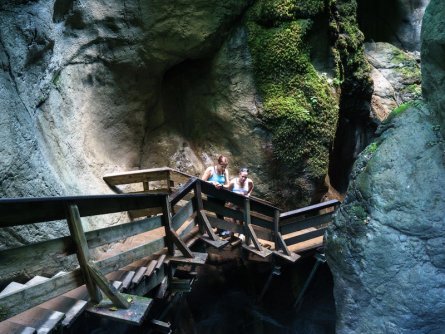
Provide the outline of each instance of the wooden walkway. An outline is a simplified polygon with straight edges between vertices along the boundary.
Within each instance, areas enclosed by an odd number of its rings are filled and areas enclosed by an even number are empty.
[[[303,253],[323,245],[323,235],[339,202],[335,200],[284,213],[268,203],[256,198],[249,198],[224,190],[219,190],[206,182],[169,168],[160,168],[108,175],[103,178],[120,195],[11,199],[0,199],[0,228],[60,220],[66,220],[70,231],[70,236],[0,251],[0,284],[6,287],[0,292],[0,333],[49,333],[68,330],[83,312],[139,325],[144,319],[150,319],[153,326],[168,331],[168,324],[150,317],[150,309],[154,300],[163,298],[177,291],[188,291],[196,273],[196,266],[205,264],[208,254],[192,252],[192,245],[199,241],[203,242],[214,250],[241,247],[246,259],[254,261],[285,262],[294,263]],[[129,222],[101,229],[84,232],[81,221],[82,217],[108,214],[128,211]],[[117,244],[121,239],[138,237],[142,243],[108,257],[94,258],[95,248]],[[50,277],[40,276],[48,259],[59,261],[63,269],[68,261],[74,262],[69,271],[61,271]],[[214,232],[217,227],[246,237],[224,240]],[[208,195],[243,208],[238,210],[208,201]],[[17,277],[30,277],[27,282],[16,282]],[[223,215],[225,219],[217,219],[216,214]],[[234,219],[243,223],[237,225]]]

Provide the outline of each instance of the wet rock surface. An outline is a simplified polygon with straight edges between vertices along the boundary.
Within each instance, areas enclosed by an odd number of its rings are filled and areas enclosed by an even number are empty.
[[[388,43],[378,42],[380,43],[365,43],[365,50],[366,56],[372,68],[371,74],[374,84],[374,90],[371,102],[371,109],[373,116],[379,121],[384,120],[393,109],[406,102],[421,98],[421,83],[420,60],[420,53],[404,51]]]

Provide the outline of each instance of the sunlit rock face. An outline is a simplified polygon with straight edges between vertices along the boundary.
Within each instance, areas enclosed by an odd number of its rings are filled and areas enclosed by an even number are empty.
[[[165,105],[168,99],[174,100],[184,92],[170,81],[170,92],[165,92],[163,84],[166,73],[176,65],[188,60],[205,63],[220,47],[229,34],[235,20],[240,17],[248,2],[230,1],[178,1],[174,3],[158,1],[79,1],[67,0],[43,1],[9,1],[0,3],[0,56],[2,69],[0,73],[1,141],[1,197],[111,193],[101,178],[108,172],[161,166],[182,167],[188,163],[194,167],[181,169],[197,175],[216,153],[230,153],[224,145],[212,147],[227,135],[219,129],[211,133],[211,140],[205,151],[209,159],[203,159],[199,149],[195,149],[184,134],[177,130],[181,110],[170,111]],[[48,231],[35,228],[7,232],[8,236],[1,239],[0,248],[61,235],[68,231],[63,223]],[[155,160],[149,144],[156,138],[156,129],[171,123],[166,129],[174,133],[168,147],[175,153],[160,160]],[[248,115],[253,115],[249,123],[255,123],[253,107],[244,107]],[[193,147],[184,158],[178,157],[187,147]],[[252,105],[254,90],[250,89],[250,101]],[[210,127],[196,130],[209,132]],[[200,73],[208,74],[203,67]]]
[[[442,43],[439,33],[443,27],[443,4],[439,1],[431,1],[424,19],[422,53],[422,81],[425,103],[415,102],[394,110],[378,129],[376,140],[363,151],[354,167],[347,196],[337,214],[334,225],[329,229],[327,236],[327,250],[328,262],[334,276],[334,292],[337,310],[337,333],[443,333],[445,326],[444,314],[445,307],[442,301],[445,296],[445,258],[443,254],[445,227],[445,162],[444,157],[445,147],[442,134],[443,109],[439,109],[441,99],[438,94],[424,91],[433,87],[438,91],[444,74]]]
[[[374,88],[371,105],[372,116],[381,121],[385,119],[393,109],[404,103],[421,98],[421,91],[420,54],[417,52],[410,52],[402,50],[391,44],[382,42],[377,43],[366,43],[365,46],[366,57],[372,68],[371,75],[374,84]]]

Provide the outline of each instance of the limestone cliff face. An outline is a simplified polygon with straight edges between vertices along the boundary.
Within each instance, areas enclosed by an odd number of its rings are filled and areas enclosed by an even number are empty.
[[[0,196],[6,197],[111,193],[101,178],[106,172],[170,165],[180,159],[173,155],[156,161],[148,143],[156,138],[155,131],[167,123],[180,123],[181,110],[169,110],[165,105],[168,99],[173,100],[182,93],[181,86],[164,88],[162,83],[171,84],[164,77],[168,70],[186,60],[207,59],[218,50],[230,32],[233,24],[240,16],[249,1],[178,1],[174,3],[158,1],[107,1],[43,0],[30,2],[12,1],[0,3],[0,55],[2,70],[0,74],[1,88],[0,93],[1,123]],[[2,247],[66,233],[65,224],[52,224],[53,229],[46,231],[36,227],[8,231],[0,243]],[[176,153],[188,145],[180,131],[178,136],[173,136],[170,145]],[[203,159],[193,150],[191,156],[198,155],[194,168],[183,168],[188,172],[202,172]],[[217,131],[211,135],[216,141],[225,136],[223,132]],[[210,150],[209,155],[222,150],[220,145],[214,151]],[[200,73],[207,75],[206,68],[202,67]],[[207,131],[203,128],[196,131]]]
[[[285,177],[280,173],[274,156],[273,137],[261,118],[264,96],[258,91],[247,29],[244,19],[255,1],[182,0],[173,2],[163,1],[44,0],[22,1],[6,1],[0,4],[0,49],[1,71],[0,106],[3,111],[0,116],[2,146],[0,153],[0,197],[14,197],[112,193],[102,180],[105,173],[153,167],[169,166],[197,176],[220,154],[229,155],[232,176],[240,166],[249,166],[256,184],[255,194],[273,200],[288,199],[291,205],[321,198],[320,187],[327,171],[328,157],[337,118],[336,91],[331,78],[321,75],[311,63],[315,62],[329,73],[334,72],[328,37],[329,18],[323,1],[301,3],[293,0],[291,17],[277,15],[275,23],[283,33],[290,23],[302,42],[316,43],[321,37],[326,38],[314,59],[307,48],[292,51],[302,55],[304,67],[289,58],[285,59],[287,66],[309,74],[312,82],[306,82],[297,77],[291,81],[301,92],[293,89],[293,99],[303,103],[303,122],[298,126],[287,126],[284,144],[294,144],[305,129],[304,124],[311,126],[313,141],[310,149],[306,146],[304,159],[289,158],[292,177]],[[53,224],[50,231],[36,227],[7,230],[1,238],[0,248],[68,233],[65,224]],[[279,2],[260,2],[269,11],[284,10]],[[316,183],[309,179],[307,170],[317,167]],[[317,117],[325,109],[329,111],[322,127]],[[314,35],[313,22],[323,28],[322,35]],[[274,108],[278,113],[287,113],[287,109]],[[95,219],[85,225],[101,223]],[[275,30],[265,23],[265,29]],[[271,66],[270,73],[278,72]],[[295,108],[294,103],[284,107]]]
[[[445,278],[445,265],[443,253],[445,226],[445,163],[443,134],[443,113],[437,93],[445,75],[443,68],[442,31],[443,3],[432,0],[428,8],[424,21],[422,38],[424,42],[422,48],[422,82],[425,101],[406,104],[394,110],[378,129],[376,139],[361,155],[355,164],[347,196],[337,215],[334,226],[327,233],[327,248],[328,262],[333,273],[335,284],[334,292],[337,309],[337,333],[442,333],[445,327],[443,299],[445,295],[443,283]]]

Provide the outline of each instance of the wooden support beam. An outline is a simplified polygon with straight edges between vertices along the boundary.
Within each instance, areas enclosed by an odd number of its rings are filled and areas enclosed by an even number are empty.
[[[186,245],[183,241],[174,230],[171,230],[170,232],[174,243],[185,257],[192,258],[194,257],[191,251]]]
[[[279,226],[280,214],[279,210],[275,210],[274,217],[274,228],[275,246],[275,250],[277,251],[281,250],[286,256],[291,256],[292,254],[284,241],[280,232]]]
[[[195,182],[194,189],[195,195],[196,209],[198,213],[204,210],[203,202],[202,199],[201,182],[199,181]],[[204,224],[205,224],[199,216],[198,219],[198,223],[199,229],[201,234],[205,234],[206,230]]]
[[[131,305],[127,301],[113,285],[109,283],[107,279],[103,276],[99,269],[90,261],[88,264],[88,268],[91,276],[95,282],[110,300],[115,307],[127,309]]]
[[[171,204],[168,198],[169,197],[166,197],[163,204],[162,208],[163,216],[163,224],[165,229],[166,239],[166,243],[168,250],[169,255],[174,255],[175,250],[174,245],[174,241],[172,231],[174,231],[172,225],[172,217]]]
[[[261,251],[262,251],[262,246],[261,246],[251,225],[250,208],[250,202],[248,198],[245,198],[244,203],[244,223],[246,238],[246,242],[248,246],[250,242],[251,239],[256,250]]]
[[[91,277],[88,264],[90,257],[88,246],[85,235],[83,229],[79,212],[77,205],[69,205],[68,208],[68,215],[67,219],[71,235],[76,245],[77,249],[77,256],[81,271],[82,271],[84,278],[88,291],[90,299],[95,303],[101,302],[102,296],[93,278]]]
[[[204,210],[199,210],[198,213],[200,220],[200,221],[204,228],[208,236],[211,240],[215,241],[219,239],[213,231],[212,227],[208,219]]]

